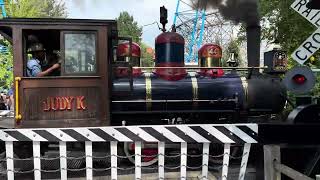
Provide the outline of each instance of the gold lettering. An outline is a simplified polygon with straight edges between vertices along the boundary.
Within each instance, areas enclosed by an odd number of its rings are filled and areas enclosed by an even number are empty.
[[[78,96],[76,97],[72,96],[68,96],[66,97],[48,97],[42,102],[44,111],[62,111],[67,110],[71,111],[76,106],[77,110],[84,110],[86,109],[85,96]],[[75,102],[76,104],[75,106],[74,104]]]
[[[66,102],[66,109],[68,110],[72,110],[72,103],[74,99],[74,97],[72,96],[68,97],[64,97],[64,98]]]
[[[64,111],[62,110],[66,110],[67,106],[67,105],[66,101],[64,97],[57,97],[57,98],[59,105],[59,110]]]
[[[85,110],[86,108],[84,103],[85,97],[83,96],[77,96],[77,109],[80,110]]]
[[[44,105],[43,110],[46,111],[50,111],[50,98],[48,98],[44,101],[43,102],[43,107]]]
[[[52,97],[50,98],[51,110],[55,111],[58,110],[57,104],[58,105],[55,97]]]

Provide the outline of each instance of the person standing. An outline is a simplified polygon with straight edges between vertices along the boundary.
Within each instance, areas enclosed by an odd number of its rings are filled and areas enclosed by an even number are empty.
[[[0,98],[0,110],[7,110],[7,109],[4,98],[3,97],[2,95]]]
[[[13,110],[14,102],[14,83],[11,83],[11,87],[8,92],[7,95],[7,110]]]

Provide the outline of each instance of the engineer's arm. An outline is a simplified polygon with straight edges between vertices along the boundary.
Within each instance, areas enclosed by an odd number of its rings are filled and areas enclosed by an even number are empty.
[[[36,67],[36,68],[37,69],[33,70],[35,77],[41,77],[48,76],[51,72],[60,67],[60,64],[54,64],[54,65],[47,69],[48,70],[42,71],[38,69],[40,68]]]

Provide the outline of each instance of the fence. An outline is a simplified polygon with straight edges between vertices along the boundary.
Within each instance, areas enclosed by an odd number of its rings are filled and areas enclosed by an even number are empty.
[[[281,146],[279,145],[265,145],[264,148],[264,164],[265,180],[281,180],[281,174],[283,174],[290,178],[294,180],[314,180],[314,178],[311,178],[299,172],[294,169],[289,167],[286,165],[281,163]],[[316,175],[316,180],[320,180],[320,175]],[[320,157],[319,155],[318,158]]]
[[[223,160],[221,174],[221,179],[228,179],[228,170],[230,158],[234,158],[230,153],[231,144],[243,144],[243,149],[242,156],[240,156],[241,162],[239,169],[239,180],[244,180],[249,156],[251,143],[257,143],[258,125],[254,124],[223,124],[219,125],[191,125],[145,126],[98,127],[92,128],[74,128],[30,129],[20,129],[0,130],[0,140],[5,142],[5,157],[3,160],[6,165],[5,169],[2,173],[6,175],[8,180],[13,180],[16,173],[33,173],[35,179],[41,179],[41,173],[60,172],[60,179],[64,180],[68,178],[68,173],[76,170],[68,167],[67,144],[74,142],[84,142],[85,146],[85,167],[81,169],[85,171],[86,180],[93,180],[93,171],[110,171],[111,179],[118,179],[118,171],[121,170],[118,163],[118,158],[122,158],[118,153],[118,148],[117,144],[120,142],[129,142],[134,143],[134,158],[135,164],[133,168],[136,180],[142,179],[142,163],[141,158],[144,158],[141,151],[143,143],[157,143],[158,153],[157,155],[158,161],[157,169],[158,179],[165,179],[165,156],[166,146],[173,143],[180,143],[180,165],[174,168],[180,169],[180,179],[186,180],[187,176],[187,169],[191,169],[201,168],[201,175],[200,179],[208,179],[209,163],[209,159],[213,156],[211,152],[213,151],[211,144],[223,144],[223,154],[220,155]],[[41,163],[44,157],[41,157],[41,142],[58,142],[59,156],[51,159],[56,159],[60,161],[58,169],[52,170],[48,170],[42,169]],[[100,143],[102,142],[110,144],[110,156],[100,157],[110,161],[110,167],[102,169],[97,169],[93,167],[93,143]],[[200,167],[192,167],[192,165],[187,163],[187,158],[191,156],[188,153],[188,146],[195,143],[202,145],[202,154],[198,157],[202,157],[202,162]],[[14,143],[22,143],[27,142],[32,143],[33,156],[31,158],[21,159],[14,154]],[[21,172],[14,167],[17,160],[29,160],[33,162],[33,169],[27,172]],[[15,149],[15,152],[20,150]]]

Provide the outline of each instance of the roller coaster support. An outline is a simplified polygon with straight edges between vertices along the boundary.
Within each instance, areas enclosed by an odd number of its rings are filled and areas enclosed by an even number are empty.
[[[4,0],[0,0],[1,11],[2,13],[2,17],[7,17],[5,6]]]

